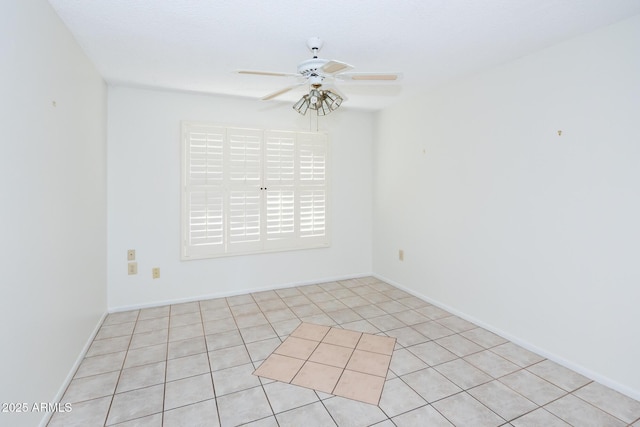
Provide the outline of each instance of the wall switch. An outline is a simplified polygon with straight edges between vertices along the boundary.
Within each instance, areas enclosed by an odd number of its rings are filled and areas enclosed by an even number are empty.
[[[152,269],[152,277],[153,279],[157,279],[160,278],[160,268],[156,268],[158,267]]]
[[[135,259],[135,250],[132,249],[127,251],[127,260],[130,261],[134,261]]]
[[[128,265],[128,275],[133,275],[137,274],[138,270],[137,269],[137,262],[129,262]]]
[[[399,260],[402,261],[404,260],[404,252],[401,248],[399,251]]]

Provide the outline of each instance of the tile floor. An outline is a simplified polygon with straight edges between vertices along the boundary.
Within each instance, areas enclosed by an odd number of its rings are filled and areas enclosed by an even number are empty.
[[[48,426],[229,426],[278,427],[379,426],[518,426],[627,426],[640,427],[640,403],[524,349],[439,308],[373,278],[363,278],[110,314],[103,324],[61,402],[72,402],[72,412],[54,414]],[[312,389],[256,376],[252,374],[303,322],[397,339],[378,406]]]

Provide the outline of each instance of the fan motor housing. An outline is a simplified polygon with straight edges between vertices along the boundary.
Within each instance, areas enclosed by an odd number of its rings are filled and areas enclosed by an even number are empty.
[[[319,72],[317,71],[329,61],[325,59],[314,58],[304,61],[298,65],[297,71],[302,75],[307,76]]]

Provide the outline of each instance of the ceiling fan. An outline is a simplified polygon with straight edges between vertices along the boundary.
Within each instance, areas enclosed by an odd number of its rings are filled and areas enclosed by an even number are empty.
[[[309,84],[309,93],[304,95],[293,107],[298,113],[305,115],[308,109],[315,110],[318,115],[326,115],[338,108],[346,97],[331,83],[336,80],[375,81],[393,81],[398,79],[402,76],[397,73],[376,73],[348,72],[354,67],[341,61],[318,58],[318,53],[324,42],[318,37],[308,38],[307,46],[313,52],[313,57],[298,64],[296,73],[275,72],[247,70],[238,70],[238,74],[246,74],[281,77],[294,77],[298,79],[297,83],[286,87],[265,96],[261,100],[270,100],[301,86]]]

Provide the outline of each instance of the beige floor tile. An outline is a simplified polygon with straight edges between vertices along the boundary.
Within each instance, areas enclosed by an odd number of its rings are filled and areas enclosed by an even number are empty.
[[[498,381],[493,381],[471,389],[467,392],[493,411],[506,420],[512,420],[529,412],[537,408],[536,404],[528,400]]]
[[[205,400],[214,399],[214,392],[211,374],[208,373],[165,383],[164,407],[165,411]]]
[[[271,325],[276,333],[280,337],[285,337],[291,334],[302,322],[298,319],[293,319],[274,323]]]
[[[379,336],[368,334],[362,336],[356,347],[359,350],[368,351],[388,355],[392,355],[396,340],[390,337]]]
[[[341,324],[341,327],[345,329],[361,332],[371,334],[376,334],[382,332],[366,320],[362,319],[357,321],[349,322]]]
[[[343,369],[336,367],[307,361],[300,369],[291,382],[293,384],[327,393],[332,393],[339,379],[343,372]]]
[[[387,331],[404,327],[406,326],[404,323],[395,317],[389,314],[386,314],[381,316],[369,318],[368,321],[382,331]]]
[[[129,350],[133,349],[145,347],[155,345],[167,343],[169,333],[169,329],[164,329],[141,333],[134,333],[130,341]]]
[[[98,340],[94,340],[91,345],[87,352],[86,357],[90,357],[112,353],[126,351],[129,345],[132,340],[132,338],[128,336],[123,336],[114,338]]]
[[[151,364],[138,366],[122,370],[116,391],[116,393],[120,393],[128,391],[147,387],[159,384],[163,384],[165,381],[165,373],[166,361]]]
[[[271,408],[262,387],[253,388],[230,394],[218,398],[217,401],[218,410],[222,427],[226,427],[237,426],[264,418],[273,415]]]
[[[196,323],[187,325],[174,327],[169,329],[169,342],[183,340],[191,338],[199,337],[204,335],[203,327],[202,323]]]
[[[235,316],[236,325],[240,328],[248,328],[254,326],[264,325],[269,323],[265,316],[261,313],[256,313],[254,314],[250,314]]]
[[[247,342],[246,347],[252,361],[260,361],[266,359],[282,342],[279,337],[269,339],[248,343]]]
[[[449,421],[436,410],[432,406],[428,405],[429,406],[423,406],[393,418],[393,423],[398,427],[414,427],[418,426],[441,427],[455,427]]]
[[[345,347],[351,348],[355,348],[363,333],[359,332],[336,328],[331,328],[323,340],[324,343],[332,344]]]
[[[277,335],[273,328],[269,323],[265,325],[260,325],[252,327],[240,329],[240,333],[244,342],[249,343],[277,337]]]
[[[306,405],[311,403],[318,402],[319,398],[313,390],[294,385],[277,381],[266,385],[265,384],[264,389],[268,398],[274,413],[276,414]]]
[[[435,342],[458,356],[462,357],[485,350],[481,346],[465,338],[460,335],[456,334],[435,340]]]
[[[323,401],[324,405],[338,426],[343,427],[367,427],[388,419],[385,413],[377,406],[345,398],[338,396],[334,396]]]
[[[141,309],[139,313],[138,320],[143,320],[161,317],[168,317],[170,314],[170,310],[171,306],[167,305],[167,306],[156,307]]]
[[[443,363],[456,359],[457,356],[435,342],[433,341],[427,342],[408,347],[405,349],[418,357],[430,366],[434,366]]]
[[[482,328],[477,328],[468,330],[459,334],[466,338],[486,348],[490,348],[507,342],[507,340],[493,333]]]
[[[334,390],[333,394],[371,404],[377,405],[380,399],[385,380],[384,378],[372,375],[346,370],[345,369]]]
[[[124,362],[124,369],[158,362],[165,361],[167,356],[167,343],[136,349],[129,350],[126,355],[126,359]]]
[[[115,371],[121,370],[125,359],[126,351],[121,351],[123,352],[110,353],[102,355],[84,358],[75,375],[74,378],[78,378]]]
[[[256,314],[261,312],[260,307],[254,302],[250,302],[252,303],[241,304],[229,307],[234,316],[246,315],[251,314]]]
[[[459,387],[449,380],[444,376],[432,368],[428,368],[419,371],[410,373],[401,377],[402,380],[420,395],[423,399],[429,403],[445,398],[462,391]]]
[[[132,311],[117,312],[108,314],[104,321],[103,325],[111,325],[123,323],[135,322],[138,318],[139,310],[130,310]]]
[[[406,349],[402,349],[394,351],[391,361],[390,368],[393,373],[400,376],[427,368],[429,366],[423,361],[414,355]]]
[[[320,325],[316,325],[308,323],[303,323],[297,327],[291,334],[292,337],[303,338],[309,340],[317,341],[321,341],[328,332],[331,327]]]
[[[269,320],[269,322],[273,323],[285,320],[295,319],[297,317],[294,312],[293,312],[288,308],[282,308],[277,310],[267,311],[264,313],[265,317]]]
[[[237,295],[229,297],[226,298],[227,304],[231,307],[247,304],[255,303],[255,301],[251,295],[252,294],[240,294],[242,295]]]
[[[172,381],[192,376],[203,374],[210,372],[209,361],[206,353],[199,354],[168,360],[167,362],[166,381]]]
[[[298,372],[304,363],[304,360],[294,358],[277,354],[272,354],[261,364],[259,368],[255,370],[254,375],[255,375],[289,383]]]
[[[519,366],[526,367],[545,359],[543,357],[525,349],[511,342],[508,342],[492,348],[490,350],[496,353]]]
[[[374,375],[382,377],[386,377],[389,367],[391,356],[387,355],[359,350],[355,350],[348,363],[346,369],[353,371]]]
[[[109,395],[108,396],[76,403],[72,405],[72,411],[66,412],[58,412],[53,415],[47,427],[75,427],[98,426],[104,425],[111,402],[113,396]]]
[[[434,408],[456,426],[469,426],[480,427],[499,426],[505,424],[504,420],[468,394],[463,392],[433,403]]]
[[[199,311],[197,312],[192,312],[183,314],[173,315],[170,318],[169,326],[172,328],[198,323],[202,323],[202,319]]]
[[[162,427],[220,427],[215,399],[208,399],[200,402],[170,410],[165,411]]]
[[[167,329],[169,326],[169,316],[165,316],[167,317],[162,317],[149,319],[145,320],[138,320],[135,327],[134,332],[135,333],[149,332],[154,330],[158,330]]]
[[[254,387],[259,386],[260,382],[258,377],[253,375],[252,374],[254,370],[253,364],[250,363],[220,370],[213,372],[213,378],[215,386],[215,392],[217,397],[227,394],[243,390]]]
[[[175,341],[168,344],[168,349],[167,358],[171,359],[193,355],[207,352],[206,342],[204,336],[179,341]]]
[[[195,301],[190,302],[175,304],[171,305],[171,309],[170,314],[172,316],[178,315],[195,312],[199,312],[200,310],[199,302]]]
[[[396,378],[387,381],[384,385],[384,390],[382,393],[379,404],[380,408],[390,417],[392,417],[415,409],[425,405],[427,402],[404,382],[400,378]]]
[[[326,427],[337,426],[321,402],[311,404],[275,415],[277,419],[280,427],[298,427],[302,426],[309,427]]]
[[[591,382],[591,380],[569,369],[549,360],[545,360],[528,367],[527,370],[544,379],[567,391],[573,391]]]
[[[496,354],[490,351],[486,350],[468,356],[463,359],[495,378],[498,378],[521,369],[520,367]]]
[[[433,367],[439,372],[464,390],[474,387],[492,380],[491,377],[462,359],[455,359],[455,360],[438,365]]]
[[[95,338],[97,340],[110,338],[114,338],[120,336],[130,336],[133,332],[135,326],[135,322],[130,322],[126,323],[123,323],[111,325],[103,325],[99,330]]]
[[[208,335],[231,331],[238,330],[234,317],[226,317],[221,319],[214,319],[210,320],[206,319],[203,324],[204,328],[204,334]]]
[[[321,342],[309,357],[308,360],[315,362],[340,368],[344,368],[347,364],[355,351],[351,348],[334,345]]]
[[[244,342],[240,333],[237,329],[229,331],[213,334],[205,335],[206,347],[208,351],[212,351],[235,346],[242,345]]]
[[[107,420],[107,425],[111,425],[130,420],[161,412],[163,408],[163,404],[164,384],[154,386],[121,393],[114,395],[112,403]]]
[[[571,427],[571,426],[554,415],[542,408],[539,408],[512,421],[511,424],[515,427],[538,427],[542,426],[547,427]]]
[[[501,382],[530,400],[539,405],[544,405],[566,394],[565,391],[547,381],[523,369],[500,378],[499,381]]]
[[[115,392],[116,385],[120,374],[120,371],[116,371],[72,380],[63,397],[61,402],[70,403],[74,403],[98,398],[111,395]]]
[[[285,340],[275,351],[275,353],[282,355],[306,360],[315,350],[319,343],[318,341],[314,341],[297,337],[292,335]]]
[[[571,425],[583,427],[599,427],[603,426],[612,427],[624,426],[628,424],[624,422],[580,399],[570,394],[561,398],[546,405],[544,408]]]
[[[209,360],[211,371],[214,371],[244,364],[250,363],[251,361],[248,353],[244,345],[229,347],[209,352]]]
[[[593,382],[581,388],[573,393],[575,395],[601,409],[628,423],[632,423],[640,418],[640,402],[602,385],[598,383]]]

